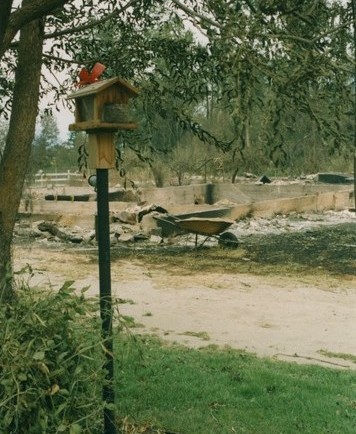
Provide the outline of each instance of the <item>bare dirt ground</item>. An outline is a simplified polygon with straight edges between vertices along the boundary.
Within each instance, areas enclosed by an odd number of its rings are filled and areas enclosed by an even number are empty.
[[[295,220],[281,217],[272,231],[248,230],[261,224],[261,220],[246,220],[234,229],[240,235],[241,245],[233,254],[214,245],[195,253],[187,246],[164,252],[164,246],[140,251],[135,245],[112,251],[112,288],[114,296],[121,298],[120,313],[134,318],[136,325],[135,332],[155,334],[165,339],[194,347],[209,345],[228,346],[283,360],[305,363],[318,363],[324,366],[356,369],[356,219],[352,213],[336,214],[336,220],[318,227],[294,228]],[[49,283],[55,288],[67,280],[74,280],[77,288],[90,287],[88,293],[98,295],[98,270],[95,247],[74,247],[59,243],[52,245],[38,242],[26,243],[16,241],[14,251],[15,265],[18,270],[28,263],[36,271],[31,283]],[[314,216],[314,220],[323,223],[327,218]],[[311,221],[306,216],[299,216],[297,220]],[[201,267],[196,267],[195,262],[201,261]],[[152,251],[159,251],[159,258]]]

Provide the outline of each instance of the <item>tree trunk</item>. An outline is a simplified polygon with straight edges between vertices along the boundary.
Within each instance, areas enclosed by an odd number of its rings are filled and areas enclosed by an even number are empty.
[[[0,299],[10,299],[13,295],[11,244],[16,217],[20,202],[35,130],[38,107],[42,59],[42,51],[44,34],[42,21],[36,20],[26,25],[21,30],[12,106],[9,128],[4,153],[0,163]],[[32,1],[26,0],[24,4]]]
[[[236,167],[233,172],[231,180],[232,184],[235,184],[239,168],[237,167]]]
[[[251,149],[251,138],[250,133],[251,129],[250,118],[249,113],[248,113],[245,119],[244,127],[245,141],[245,145],[246,149]]]

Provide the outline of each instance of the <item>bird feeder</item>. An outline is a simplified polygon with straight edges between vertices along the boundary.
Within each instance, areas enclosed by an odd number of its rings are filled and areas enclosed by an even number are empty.
[[[109,79],[97,81],[91,84],[82,87],[67,97],[75,100],[75,123],[69,125],[69,131],[86,131],[88,134],[88,150],[89,154],[88,163],[89,168],[111,169],[115,167],[115,157],[114,136],[118,129],[129,130],[135,129],[137,125],[132,119],[129,109],[129,100],[138,95],[138,90],[122,79],[117,77]]]

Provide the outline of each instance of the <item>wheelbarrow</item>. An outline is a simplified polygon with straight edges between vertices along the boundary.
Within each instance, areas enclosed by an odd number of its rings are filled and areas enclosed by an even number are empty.
[[[223,218],[211,218],[197,217],[181,218],[174,216],[169,216],[169,218],[165,218],[161,216],[155,218],[169,223],[187,232],[195,234],[195,247],[198,247],[198,235],[206,236],[204,240],[199,246],[200,247],[210,238],[214,238],[218,239],[219,244],[223,247],[236,248],[238,245],[238,239],[232,232],[226,232],[226,229],[230,227],[234,222],[234,220]]]

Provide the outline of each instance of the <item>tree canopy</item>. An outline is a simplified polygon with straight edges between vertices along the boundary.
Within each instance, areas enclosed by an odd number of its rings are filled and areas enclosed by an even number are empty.
[[[142,2],[147,6],[144,12],[135,7],[125,12],[125,19],[113,22],[106,21],[77,40],[76,54],[79,61],[100,59],[109,66],[108,73],[134,80],[143,91],[139,101],[141,112],[141,141],[151,148],[160,149],[162,129],[167,123],[193,133],[197,138],[230,154],[231,159],[262,158],[266,166],[272,165],[289,169],[300,154],[305,154],[304,162],[309,161],[316,143],[318,149],[313,158],[315,166],[321,153],[326,161],[330,155],[348,155],[352,148],[354,100],[353,17],[351,5],[335,1],[316,0],[296,2],[263,1]]]
[[[0,35],[4,54],[2,84],[2,108],[5,115],[11,108],[13,82],[9,77],[16,67],[16,32],[34,17],[46,17],[44,34],[42,95],[54,90],[57,101],[61,102],[75,80],[80,65],[92,66],[97,60],[107,66],[106,76],[118,75],[131,80],[143,90],[139,103],[146,142],[160,149],[160,144],[152,141],[159,118],[169,117],[183,129],[189,129],[201,140],[215,145],[225,151],[232,148],[242,155],[245,148],[263,143],[270,158],[276,165],[285,163],[294,155],[287,148],[286,143],[300,116],[310,121],[313,130],[331,153],[341,150],[350,143],[350,116],[353,90],[352,13],[351,3],[321,0],[293,2],[267,1],[152,1],[148,0],[114,1],[72,1],[54,0],[47,2],[37,0],[11,11],[12,1],[5,1],[2,6],[4,11]],[[224,112],[230,134],[223,134],[204,128],[202,112],[207,118],[218,110]]]

